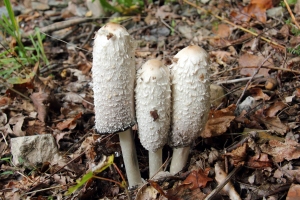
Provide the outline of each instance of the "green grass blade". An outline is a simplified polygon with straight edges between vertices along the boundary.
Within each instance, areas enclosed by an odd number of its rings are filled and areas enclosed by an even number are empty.
[[[93,172],[88,172],[90,173],[85,174],[81,180],[77,181],[77,184],[74,186],[69,188],[67,193],[66,194],[66,195],[70,195],[71,194],[77,190],[82,186],[93,177]]]

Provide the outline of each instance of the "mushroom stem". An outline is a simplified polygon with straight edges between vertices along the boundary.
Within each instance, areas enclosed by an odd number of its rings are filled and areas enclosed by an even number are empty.
[[[185,166],[187,162],[189,154],[190,149],[189,145],[188,147],[177,148],[173,148],[173,154],[171,163],[170,168],[170,173],[174,175],[181,171]]]
[[[162,171],[160,169],[162,165],[162,148],[159,148],[158,150],[154,152],[152,151],[148,151],[149,155],[149,178],[152,178],[158,171]]]
[[[148,150],[149,154],[149,176],[150,178],[158,171],[162,164],[162,148],[167,143],[170,124],[171,91],[170,86],[170,80],[169,69],[160,61],[156,59],[152,59],[144,63],[137,73],[137,82],[135,90],[136,94],[136,112],[140,141],[144,148]]]
[[[123,132],[119,132],[119,136],[120,144],[123,156],[124,163],[129,185],[129,187],[132,187],[138,185],[142,183],[142,181],[139,168],[138,163],[136,152],[133,135],[132,132],[131,128],[130,128]]]
[[[135,65],[135,46],[132,38],[124,27],[115,23],[109,23],[105,25],[96,33],[93,50],[93,65],[92,69],[95,113],[95,127],[98,133],[105,134],[119,133],[120,143],[123,153],[126,172],[130,188],[131,187],[143,183],[140,175],[133,137],[130,128],[136,123],[134,107],[134,87],[136,70]]]

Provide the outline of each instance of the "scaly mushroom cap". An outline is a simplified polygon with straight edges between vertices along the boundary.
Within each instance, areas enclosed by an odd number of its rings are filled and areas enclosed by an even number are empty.
[[[169,145],[176,148],[188,146],[197,138],[207,122],[208,114],[210,107],[210,96],[207,52],[199,46],[193,45],[185,48],[178,52],[174,57],[174,62],[171,66],[171,77],[172,99],[172,123],[171,125],[172,129],[169,141]]]
[[[126,29],[121,25],[113,23],[108,23],[97,32],[95,38],[93,52],[93,64],[92,71],[94,95],[95,115],[95,124],[96,128],[99,133],[112,133],[125,130],[135,124],[134,101],[135,62],[134,57],[134,48],[133,41]]]
[[[168,138],[168,134],[170,125],[170,104],[171,97],[170,80],[169,70],[161,61],[154,59],[148,61],[137,71],[137,84],[135,89],[136,95],[136,112],[137,120],[138,124],[139,136],[141,143],[147,150],[155,152],[158,149],[163,147],[166,143]]]

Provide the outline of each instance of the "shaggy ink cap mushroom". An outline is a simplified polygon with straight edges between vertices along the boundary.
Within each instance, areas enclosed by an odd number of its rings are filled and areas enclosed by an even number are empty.
[[[175,174],[182,170],[186,163],[188,158],[190,147],[195,139],[197,138],[207,122],[208,115],[210,108],[210,89],[208,69],[208,56],[205,50],[198,46],[194,45],[185,48],[178,52],[174,57],[174,62],[171,66],[171,80],[172,102],[171,134],[168,143],[173,149],[173,154],[170,169],[170,174]]]
[[[134,47],[134,43],[131,37],[125,28],[119,24],[109,23],[105,25],[96,33],[93,50],[93,64],[92,71],[94,96],[95,114],[95,124],[96,130],[100,133],[113,133],[118,132],[127,176],[129,185],[129,187],[132,187],[142,183],[135,147],[133,136],[130,128],[135,124],[134,99],[134,91],[135,75],[136,71],[135,66]]]
[[[134,101],[135,62],[134,55],[134,47],[132,38],[124,27],[118,24],[112,23],[108,23],[101,28],[96,34],[94,43],[93,54],[93,65],[92,69],[95,111],[95,124],[96,128],[99,133],[112,133],[125,130],[131,127],[135,124]]]
[[[170,126],[170,111],[171,99],[170,80],[169,69],[160,61],[156,59],[151,59],[146,62],[137,72],[137,84],[135,89],[136,95],[136,113],[138,125],[139,135],[140,140],[143,147],[149,151],[154,152],[163,147],[167,142],[168,138],[168,134]]]
[[[162,165],[162,148],[167,143],[170,125],[170,111],[171,101],[170,78],[169,69],[160,61],[156,59],[150,59],[138,70],[137,77],[137,82],[135,90],[136,94],[136,113],[140,140],[142,145],[148,150],[149,158],[149,178],[156,174],[160,169]]]
[[[208,115],[210,108],[210,89],[208,67],[208,56],[205,50],[198,46],[193,45],[185,48],[178,52],[174,57],[174,62],[171,66],[171,76],[172,84],[171,82],[172,92],[172,122],[171,126],[172,128],[169,145],[176,148],[188,146],[192,144],[204,127],[207,121]]]

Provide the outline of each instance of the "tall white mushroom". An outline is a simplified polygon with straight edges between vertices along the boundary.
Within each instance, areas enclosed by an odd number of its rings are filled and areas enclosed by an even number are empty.
[[[96,130],[100,133],[112,133],[119,132],[120,142],[128,180],[130,187],[140,184],[142,181],[139,169],[131,128],[135,123],[134,98],[135,69],[134,46],[132,38],[124,27],[118,24],[112,23],[108,23],[97,32],[95,38],[93,52],[93,65],[92,70],[94,97],[95,113],[95,122]]]
[[[174,62],[171,66],[171,79],[172,101],[172,117],[171,132],[169,141],[169,145],[173,148],[173,155],[169,173],[175,174],[181,170],[186,164],[189,154],[190,146],[196,138],[197,138],[207,122],[208,114],[210,107],[210,96],[208,66],[208,58],[206,51],[200,47],[195,45],[191,45],[178,52],[174,57]]]
[[[162,148],[167,143],[170,125],[170,111],[171,99],[170,80],[169,69],[160,61],[156,59],[150,59],[137,71],[137,83],[135,91],[136,93],[136,113],[140,140],[145,149],[149,150],[149,177],[151,178],[158,171],[162,164]]]

